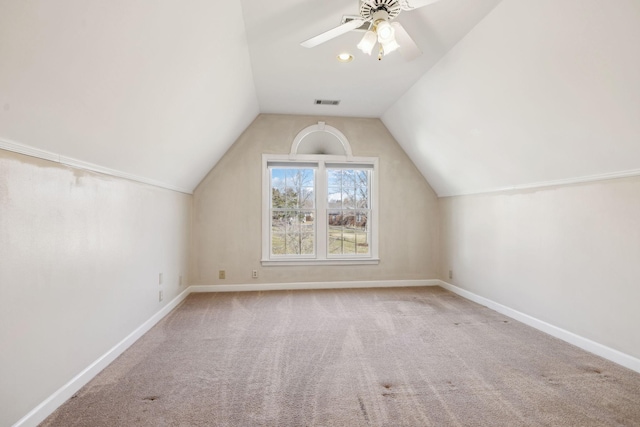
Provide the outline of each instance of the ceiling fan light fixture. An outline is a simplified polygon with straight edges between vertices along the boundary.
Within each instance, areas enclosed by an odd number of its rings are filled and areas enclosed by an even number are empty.
[[[385,56],[394,51],[401,47],[400,46],[394,38],[394,39],[382,44],[383,51]]]
[[[371,55],[373,48],[377,41],[377,37],[375,32],[369,30],[365,34],[356,48],[360,49],[364,54]]]
[[[377,24],[376,31],[378,36],[378,40],[382,45],[390,41],[395,41],[394,33],[394,29],[388,21],[382,21]]]

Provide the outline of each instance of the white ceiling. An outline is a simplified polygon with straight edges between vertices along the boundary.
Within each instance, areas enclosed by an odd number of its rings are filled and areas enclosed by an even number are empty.
[[[380,117],[439,195],[463,194],[588,177],[616,176],[640,170],[640,2],[632,0],[445,0],[397,17],[423,50],[423,55],[409,64],[396,52],[379,62],[354,48],[363,33],[353,32],[309,50],[298,43],[338,25],[343,15],[356,15],[358,0],[261,0],[176,2],[172,0],[38,0],[22,1],[0,0],[0,147],[16,143],[87,162],[188,192],[194,189],[259,112],[337,116]],[[341,100],[340,106],[317,106],[312,103],[316,98]],[[334,57],[344,50],[354,54],[355,60],[344,65]]]
[[[449,0],[399,17],[426,54],[412,63],[400,62],[400,54],[391,55],[381,62],[354,52],[361,33],[352,33],[311,50],[300,47],[299,42],[339,24],[343,14],[354,14],[358,8],[357,0],[255,0],[229,1],[115,0],[107,2],[92,0],[21,1],[1,0],[0,5],[0,142],[15,142],[191,192],[259,112],[303,113],[378,117],[496,4],[498,0]],[[343,104],[335,108],[311,105],[314,98],[340,98]],[[340,64],[334,59],[338,52],[347,48],[357,56],[351,64]]]
[[[267,113],[310,114],[327,114],[339,116],[379,117],[430,68],[477,24],[501,0],[446,0],[412,11],[404,11],[395,19],[404,26],[424,53],[412,62],[405,62],[398,51],[378,61],[376,55],[368,56],[355,48],[364,33],[353,31],[309,50],[299,43],[341,24],[342,15],[358,15],[359,0],[241,0],[255,83],[261,111]],[[341,100],[339,106],[320,106],[312,104],[315,99]],[[354,60],[349,63],[339,63],[335,57],[342,52],[352,53]]]

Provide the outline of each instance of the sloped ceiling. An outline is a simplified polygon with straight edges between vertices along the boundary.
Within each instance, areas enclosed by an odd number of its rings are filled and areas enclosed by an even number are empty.
[[[413,61],[405,61],[400,52],[395,52],[378,61],[376,52],[370,57],[356,48],[364,32],[353,31],[310,49],[299,46],[301,42],[339,25],[344,15],[358,15],[359,0],[242,0],[247,35],[261,113],[312,114],[340,116],[379,117],[429,69],[495,7],[499,0],[445,0],[414,10],[401,12],[395,20],[401,23],[415,40],[423,54]],[[335,57],[342,52],[353,54],[354,61],[340,64]],[[339,106],[313,105],[315,99],[340,100]]]
[[[191,191],[259,112],[249,57],[241,7],[238,1],[225,2],[222,20],[220,2],[205,0],[182,2],[170,0],[56,0],[0,1],[0,139],[16,142],[162,183],[170,187]]]
[[[435,66],[429,71],[383,115],[382,120],[440,196],[455,195],[602,178],[640,174],[640,2],[627,0],[542,0],[530,1],[504,0]]]
[[[398,16],[424,53],[409,64],[395,53],[379,61],[360,53],[354,47],[362,33],[352,32],[312,49],[302,48],[298,43],[339,24],[343,14],[354,15],[359,7],[356,0],[254,0],[174,2],[170,0],[58,0],[0,1],[0,147],[13,142],[87,162],[190,193],[259,112],[374,117],[382,120],[440,196],[464,194],[587,178],[640,174],[640,3],[636,0],[445,0]],[[312,105],[314,98],[341,99],[339,107]],[[356,56],[349,64],[339,64],[334,57],[345,49]]]
[[[500,1],[496,0],[445,0],[415,11],[402,13],[398,18],[416,40],[425,54],[409,64],[396,53],[379,62],[354,48],[363,33],[353,32],[313,49],[302,48],[299,42],[340,24],[343,14],[357,14],[359,0],[243,0],[223,1],[122,0],[106,1],[90,0],[0,1],[0,147],[29,146],[62,158],[87,162],[125,175],[190,193],[259,112],[378,117],[472,28]],[[341,98],[341,105],[335,108],[312,105],[315,98]],[[356,60],[347,64],[338,63],[335,56],[344,50],[352,51]]]

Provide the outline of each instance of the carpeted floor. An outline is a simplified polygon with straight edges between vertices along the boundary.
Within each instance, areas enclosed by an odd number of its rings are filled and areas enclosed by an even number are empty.
[[[191,294],[183,303],[45,421],[42,426],[501,426],[640,426],[640,375],[544,334],[438,287]]]

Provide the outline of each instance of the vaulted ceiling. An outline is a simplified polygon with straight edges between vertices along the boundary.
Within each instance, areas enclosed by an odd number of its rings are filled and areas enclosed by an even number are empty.
[[[169,0],[94,0],[20,1],[0,0],[0,147],[32,147],[190,193],[259,112],[335,116],[380,117],[439,195],[443,196],[638,173],[640,166],[640,4],[635,0],[446,0],[402,14],[397,18],[415,40],[424,54],[408,63],[396,52],[378,61],[354,48],[363,33],[354,31],[310,50],[298,43],[339,24],[343,15],[356,15],[358,0],[254,0],[177,2]],[[340,99],[339,106],[314,106],[313,99]],[[335,57],[344,50],[354,55],[354,61],[340,64]]]

